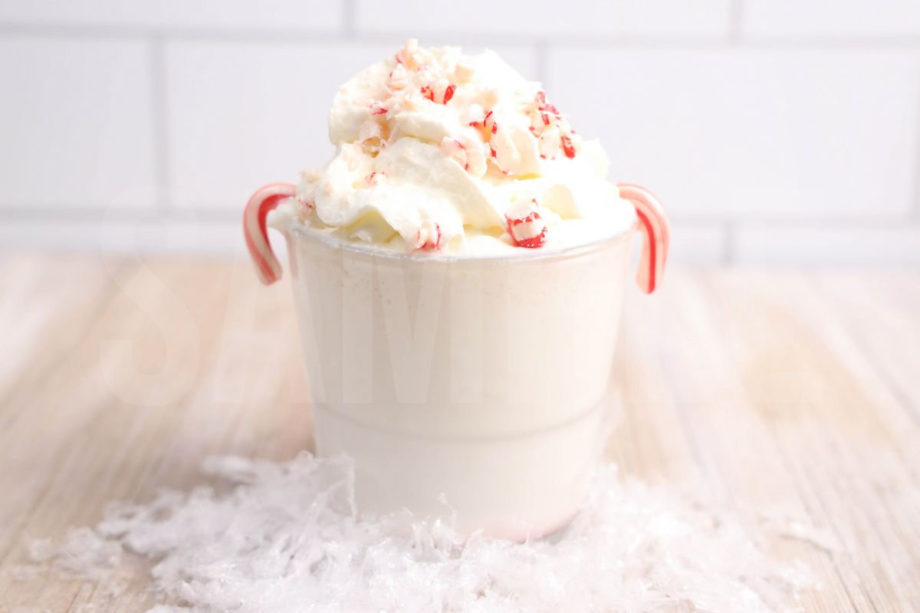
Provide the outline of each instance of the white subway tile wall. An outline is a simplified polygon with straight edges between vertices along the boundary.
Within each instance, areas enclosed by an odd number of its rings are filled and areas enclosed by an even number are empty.
[[[133,219],[114,219],[103,217],[99,219],[31,219],[10,221],[0,225],[0,244],[12,249],[38,249],[50,252],[85,250],[102,253],[139,254],[155,252],[167,254],[243,254],[245,250],[240,227],[236,220],[160,219],[148,217]]]
[[[831,36],[852,37],[895,36],[917,37],[920,32],[920,2],[912,0],[744,0],[745,21],[744,31],[752,35],[787,36]]]
[[[597,135],[607,146],[615,176],[653,186],[675,216],[715,216],[728,219],[852,219],[871,214],[892,219],[907,216],[913,207],[920,96],[920,52],[809,50],[607,50],[562,48],[550,56],[546,85],[560,108],[566,109],[581,133]],[[598,65],[612,78],[598,78]]]
[[[4,83],[0,104],[0,207],[44,209],[121,206],[135,208],[153,208],[157,202],[155,193],[150,46],[143,41],[101,41],[24,36],[0,37],[0,82]]]
[[[706,2],[689,2],[685,0],[623,0],[586,2],[582,1],[564,2],[557,0],[524,0],[500,2],[493,0],[466,0],[462,2],[435,3],[423,0],[357,0],[356,25],[359,32],[387,32],[413,36],[417,33],[471,33],[504,34],[514,37],[530,35],[545,38],[641,34],[672,35],[719,35],[725,32],[731,15],[729,0],[710,0]]]
[[[544,81],[551,97],[583,135],[599,137],[612,157],[612,176],[648,184],[658,192],[674,220],[672,261],[696,264],[920,265],[920,3],[915,0],[597,0],[436,3],[413,0],[266,0],[169,0],[142,4],[100,0],[0,1],[0,77],[6,85],[0,103],[0,248],[83,249],[104,252],[241,253],[238,219],[248,194],[265,181],[295,179],[300,168],[321,165],[331,154],[324,121],[335,87],[355,71],[392,51],[409,35],[424,43],[493,47],[527,76]]]
[[[6,23],[23,24],[57,24],[100,26],[117,26],[137,28],[199,28],[209,30],[327,31],[338,32],[343,23],[342,3],[331,0],[315,0],[307,3],[302,0],[261,0],[257,1],[237,0],[158,0],[147,2],[125,2],[121,0],[39,0],[35,1],[3,0],[0,4],[0,20]]]

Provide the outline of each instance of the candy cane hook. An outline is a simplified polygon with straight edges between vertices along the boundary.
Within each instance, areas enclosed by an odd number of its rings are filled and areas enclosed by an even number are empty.
[[[244,211],[243,228],[247,247],[256,267],[259,278],[266,286],[280,279],[282,273],[280,264],[273,252],[267,235],[266,220],[268,213],[278,206],[280,202],[293,196],[296,189],[294,185],[285,183],[274,183],[264,186],[255,192],[249,200]]]
[[[637,276],[637,282],[642,291],[649,294],[655,291],[662,280],[670,242],[670,231],[667,218],[659,201],[646,189],[635,184],[618,183],[620,196],[632,202],[635,207],[643,237],[643,244]]]

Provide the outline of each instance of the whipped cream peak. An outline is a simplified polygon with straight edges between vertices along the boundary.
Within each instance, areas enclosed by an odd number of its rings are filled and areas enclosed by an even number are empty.
[[[410,251],[480,252],[489,237],[495,250],[567,246],[626,231],[636,222],[632,206],[618,198],[617,188],[607,180],[608,159],[598,143],[581,139],[538,84],[525,79],[490,50],[471,56],[454,47],[423,48],[410,39],[395,55],[363,70],[337,90],[329,116],[329,138],[338,151],[323,170],[304,172],[291,205],[275,214],[273,223],[303,223],[349,240]]]

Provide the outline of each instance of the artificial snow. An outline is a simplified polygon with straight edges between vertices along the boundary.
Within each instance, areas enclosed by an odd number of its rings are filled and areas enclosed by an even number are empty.
[[[811,584],[809,572],[801,563],[782,562],[766,553],[767,529],[736,514],[694,502],[671,487],[622,479],[611,465],[598,471],[587,505],[569,527],[551,538],[521,544],[475,536],[462,543],[446,524],[414,521],[407,513],[376,519],[358,518],[354,506],[352,467],[347,458],[319,459],[305,453],[289,462],[278,463],[233,457],[212,458],[205,463],[204,471],[230,485],[221,489],[201,487],[189,492],[165,491],[149,504],[118,504],[96,527],[73,530],[58,544],[38,540],[31,548],[32,559],[98,581],[116,593],[132,556],[151,560],[150,581],[160,603],[156,612],[181,610],[258,612],[351,611],[645,611],[653,610],[766,611],[794,609],[798,592]]]

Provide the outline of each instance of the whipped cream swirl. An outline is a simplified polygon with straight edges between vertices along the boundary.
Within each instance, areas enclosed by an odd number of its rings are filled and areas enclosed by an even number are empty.
[[[279,228],[299,223],[351,240],[399,250],[471,253],[572,246],[629,230],[636,221],[633,205],[619,198],[616,186],[607,179],[608,159],[598,143],[581,139],[561,113],[549,101],[538,83],[526,80],[491,51],[469,56],[452,47],[424,49],[411,39],[394,56],[362,71],[338,89],[329,116],[329,136],[338,151],[325,168],[303,172],[295,198],[277,210],[270,221]]]

